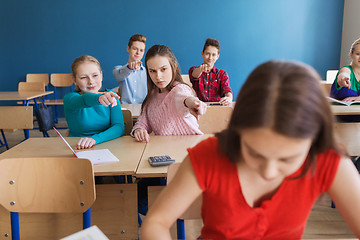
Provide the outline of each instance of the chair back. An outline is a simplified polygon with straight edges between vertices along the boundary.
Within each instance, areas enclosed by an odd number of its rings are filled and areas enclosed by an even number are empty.
[[[62,74],[56,73],[54,73],[50,75],[51,81],[50,79],[51,83],[54,87],[68,87],[72,86],[73,82],[73,77],[71,73]]]
[[[31,106],[0,106],[0,129],[33,129],[33,107]]]
[[[336,75],[338,72],[338,70],[327,70],[326,77],[326,81],[327,83],[331,83],[332,84],[334,82]]]
[[[11,212],[30,213],[82,213],[86,211],[91,207],[95,200],[95,191],[93,167],[89,159],[61,158],[54,158],[11,158],[0,160],[0,189],[2,189],[0,196],[0,204],[6,209]]]
[[[223,106],[209,106],[207,109],[205,114],[200,116],[199,119],[198,123],[199,125],[199,129],[205,134],[213,134],[217,132],[219,132],[225,129],[228,125],[230,121],[231,115],[233,111],[233,107]]]
[[[49,82],[49,74],[27,74],[26,77],[26,82],[42,82],[46,85],[44,86],[48,86]]]
[[[183,81],[189,85],[191,87],[192,87],[192,83],[191,82],[188,74],[183,74],[181,75],[183,80]]]
[[[343,145],[343,146],[347,151],[347,153],[351,156],[360,156],[360,141],[359,143],[360,135],[360,123],[358,122],[344,123],[340,123],[338,122],[334,124],[334,130],[336,139],[339,144]]]
[[[124,120],[125,126],[125,130],[124,135],[130,135],[131,131],[133,127],[133,123],[132,114],[130,110],[124,109],[123,108],[122,112]]]
[[[330,96],[331,89],[332,85],[332,83],[327,83],[329,82],[322,81],[321,83],[321,87],[325,95],[326,96]]]
[[[202,197],[201,194],[183,214],[180,218],[181,219],[187,220],[192,219],[201,219],[201,211],[202,201]],[[177,162],[173,163],[174,164],[169,165],[167,173],[167,186],[169,183],[174,177],[181,163]]]
[[[45,92],[45,84],[42,82],[20,82],[18,85],[18,92]]]

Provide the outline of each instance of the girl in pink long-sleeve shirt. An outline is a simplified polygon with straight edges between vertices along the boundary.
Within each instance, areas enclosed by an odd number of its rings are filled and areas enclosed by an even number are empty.
[[[142,105],[142,112],[132,131],[131,135],[138,141],[142,141],[149,142],[150,138],[149,133],[153,132],[157,135],[182,135],[203,134],[198,128],[197,120],[199,115],[205,114],[206,108],[206,104],[199,100],[195,95],[193,89],[186,84],[182,79],[176,58],[170,49],[163,45],[154,45],[148,51],[145,58],[145,66],[147,73],[148,94]]]

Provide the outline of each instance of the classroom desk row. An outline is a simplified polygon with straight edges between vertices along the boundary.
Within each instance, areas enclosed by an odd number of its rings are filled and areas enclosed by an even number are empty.
[[[331,105],[331,108],[334,115],[360,115],[360,105],[343,106],[341,105]],[[130,110],[134,119],[138,118],[141,112],[141,104],[121,104],[122,108]],[[233,102],[231,106],[233,107],[235,106],[235,102]],[[207,103],[209,105],[213,103]]]
[[[169,155],[178,162],[181,162],[187,154],[186,149],[195,145],[202,140],[212,135],[209,134],[205,135],[171,136],[151,136],[150,143],[142,143],[136,142],[131,136],[125,136],[97,145],[94,149],[109,149],[119,160],[119,162],[102,164],[94,166],[94,172],[96,176],[106,176],[129,175],[140,177],[153,177],[166,176],[167,172],[167,167],[151,167],[148,161],[148,156],[161,155]],[[102,184],[96,186],[96,200],[92,208],[92,225],[96,225],[111,239],[138,239],[137,204],[137,184]],[[80,230],[82,227],[81,214],[41,214],[20,214],[21,235],[26,236],[25,239],[58,239]],[[20,157],[73,157],[72,152],[60,138],[55,137],[51,138],[31,138],[0,154],[0,159]],[[9,213],[0,205],[0,236],[10,235],[10,228]],[[66,138],[70,145],[74,147],[79,138]]]

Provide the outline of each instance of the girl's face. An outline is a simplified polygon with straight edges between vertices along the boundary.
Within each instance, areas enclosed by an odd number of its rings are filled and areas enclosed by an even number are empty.
[[[303,164],[309,152],[313,140],[309,138],[295,138],[289,137],[279,134],[268,128],[256,128],[241,131],[241,145],[243,162],[247,168],[260,176],[263,180],[268,181],[281,180],[297,171]]]
[[[79,65],[76,70],[76,75],[75,82],[76,86],[80,89],[81,92],[85,93],[89,92],[94,93],[98,93],[102,86],[102,73],[99,68],[95,63],[88,62],[84,62]]]
[[[161,92],[163,92],[167,91],[166,87],[169,85],[172,79],[172,70],[171,66],[167,57],[157,55],[153,57],[149,59],[148,58],[147,64],[148,72],[153,83],[159,88]]]
[[[355,45],[357,46],[355,47],[353,52],[351,53],[350,54],[351,59],[352,57],[352,61],[355,66],[360,67],[360,43],[359,45]]]

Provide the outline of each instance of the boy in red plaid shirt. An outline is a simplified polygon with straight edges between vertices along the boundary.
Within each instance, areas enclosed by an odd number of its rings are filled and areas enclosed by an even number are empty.
[[[218,102],[222,105],[230,105],[233,98],[232,91],[230,86],[228,74],[224,70],[215,68],[214,64],[219,57],[220,44],[218,40],[214,39],[208,38],[205,43],[201,56],[203,57],[204,63],[198,67],[193,66],[189,70],[189,77],[195,91],[198,97],[201,101],[208,102]]]

